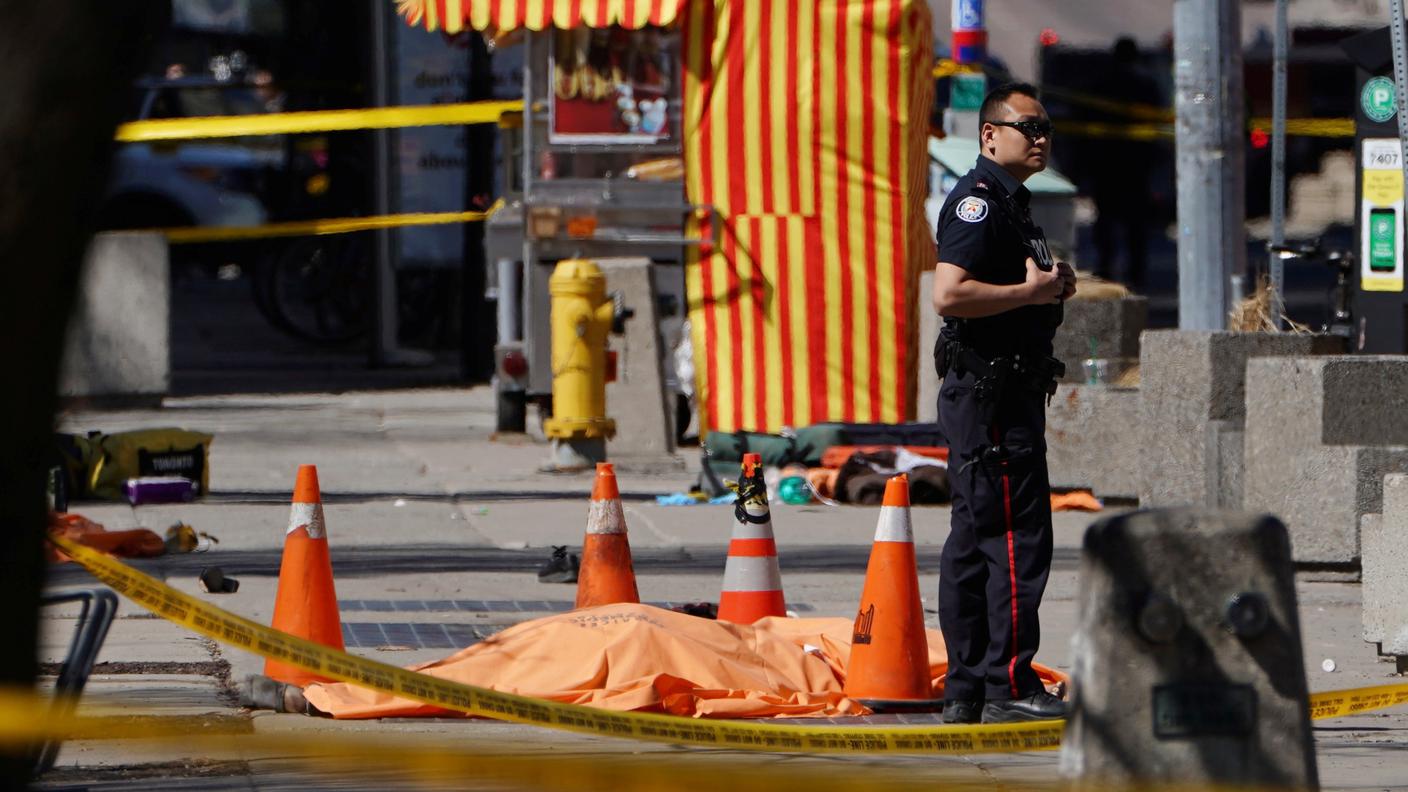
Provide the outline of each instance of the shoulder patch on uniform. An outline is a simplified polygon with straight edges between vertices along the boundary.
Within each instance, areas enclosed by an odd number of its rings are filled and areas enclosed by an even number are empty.
[[[974,182],[974,188],[986,190],[989,188],[987,182],[980,180]]]
[[[967,196],[959,201],[955,209],[957,218],[965,222],[974,223],[981,222],[988,215],[988,204],[984,199],[974,196]]]

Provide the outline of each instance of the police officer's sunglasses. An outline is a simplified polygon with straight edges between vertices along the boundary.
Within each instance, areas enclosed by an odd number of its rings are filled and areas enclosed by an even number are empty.
[[[1034,141],[1044,137],[1049,139],[1054,131],[1054,126],[1048,118],[1043,120],[1003,121],[995,121],[987,122],[993,125],[1014,128],[1030,140]]]

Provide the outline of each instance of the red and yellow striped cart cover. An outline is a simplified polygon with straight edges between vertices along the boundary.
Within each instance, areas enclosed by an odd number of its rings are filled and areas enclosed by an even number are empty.
[[[775,430],[827,421],[896,422],[913,417],[917,370],[917,275],[933,263],[934,249],[922,206],[927,194],[927,141],[931,94],[932,35],[928,7],[918,0],[400,0],[407,21],[428,27],[498,29],[680,23],[683,40],[686,191],[690,202],[715,206],[723,220],[718,249],[691,254],[686,271],[701,420],[704,431]]]
[[[933,247],[923,214],[928,169],[926,148],[931,91],[931,30],[927,5],[915,0],[698,0],[686,7],[684,24],[686,188],[691,202],[715,205],[725,220],[720,250],[690,260],[688,286],[702,421],[706,430],[774,430],[826,421],[895,422],[912,417],[918,356],[915,287],[920,269],[933,263]]]

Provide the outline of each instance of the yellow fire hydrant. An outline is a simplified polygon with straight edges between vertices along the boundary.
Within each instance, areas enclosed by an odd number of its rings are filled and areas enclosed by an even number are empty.
[[[545,435],[559,445],[570,446],[580,462],[605,460],[604,440],[615,435],[615,422],[605,416],[606,344],[615,316],[613,301],[606,295],[605,277],[594,261],[583,259],[567,259],[559,262],[549,280],[551,300],[551,347],[553,416],[543,423]]]

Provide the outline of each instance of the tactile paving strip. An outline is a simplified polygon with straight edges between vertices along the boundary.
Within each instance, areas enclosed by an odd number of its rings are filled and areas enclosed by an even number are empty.
[[[505,625],[478,625],[459,623],[407,623],[343,622],[342,629],[344,643],[347,648],[375,648],[394,647],[401,648],[460,649],[475,644],[480,640],[505,628]]]

